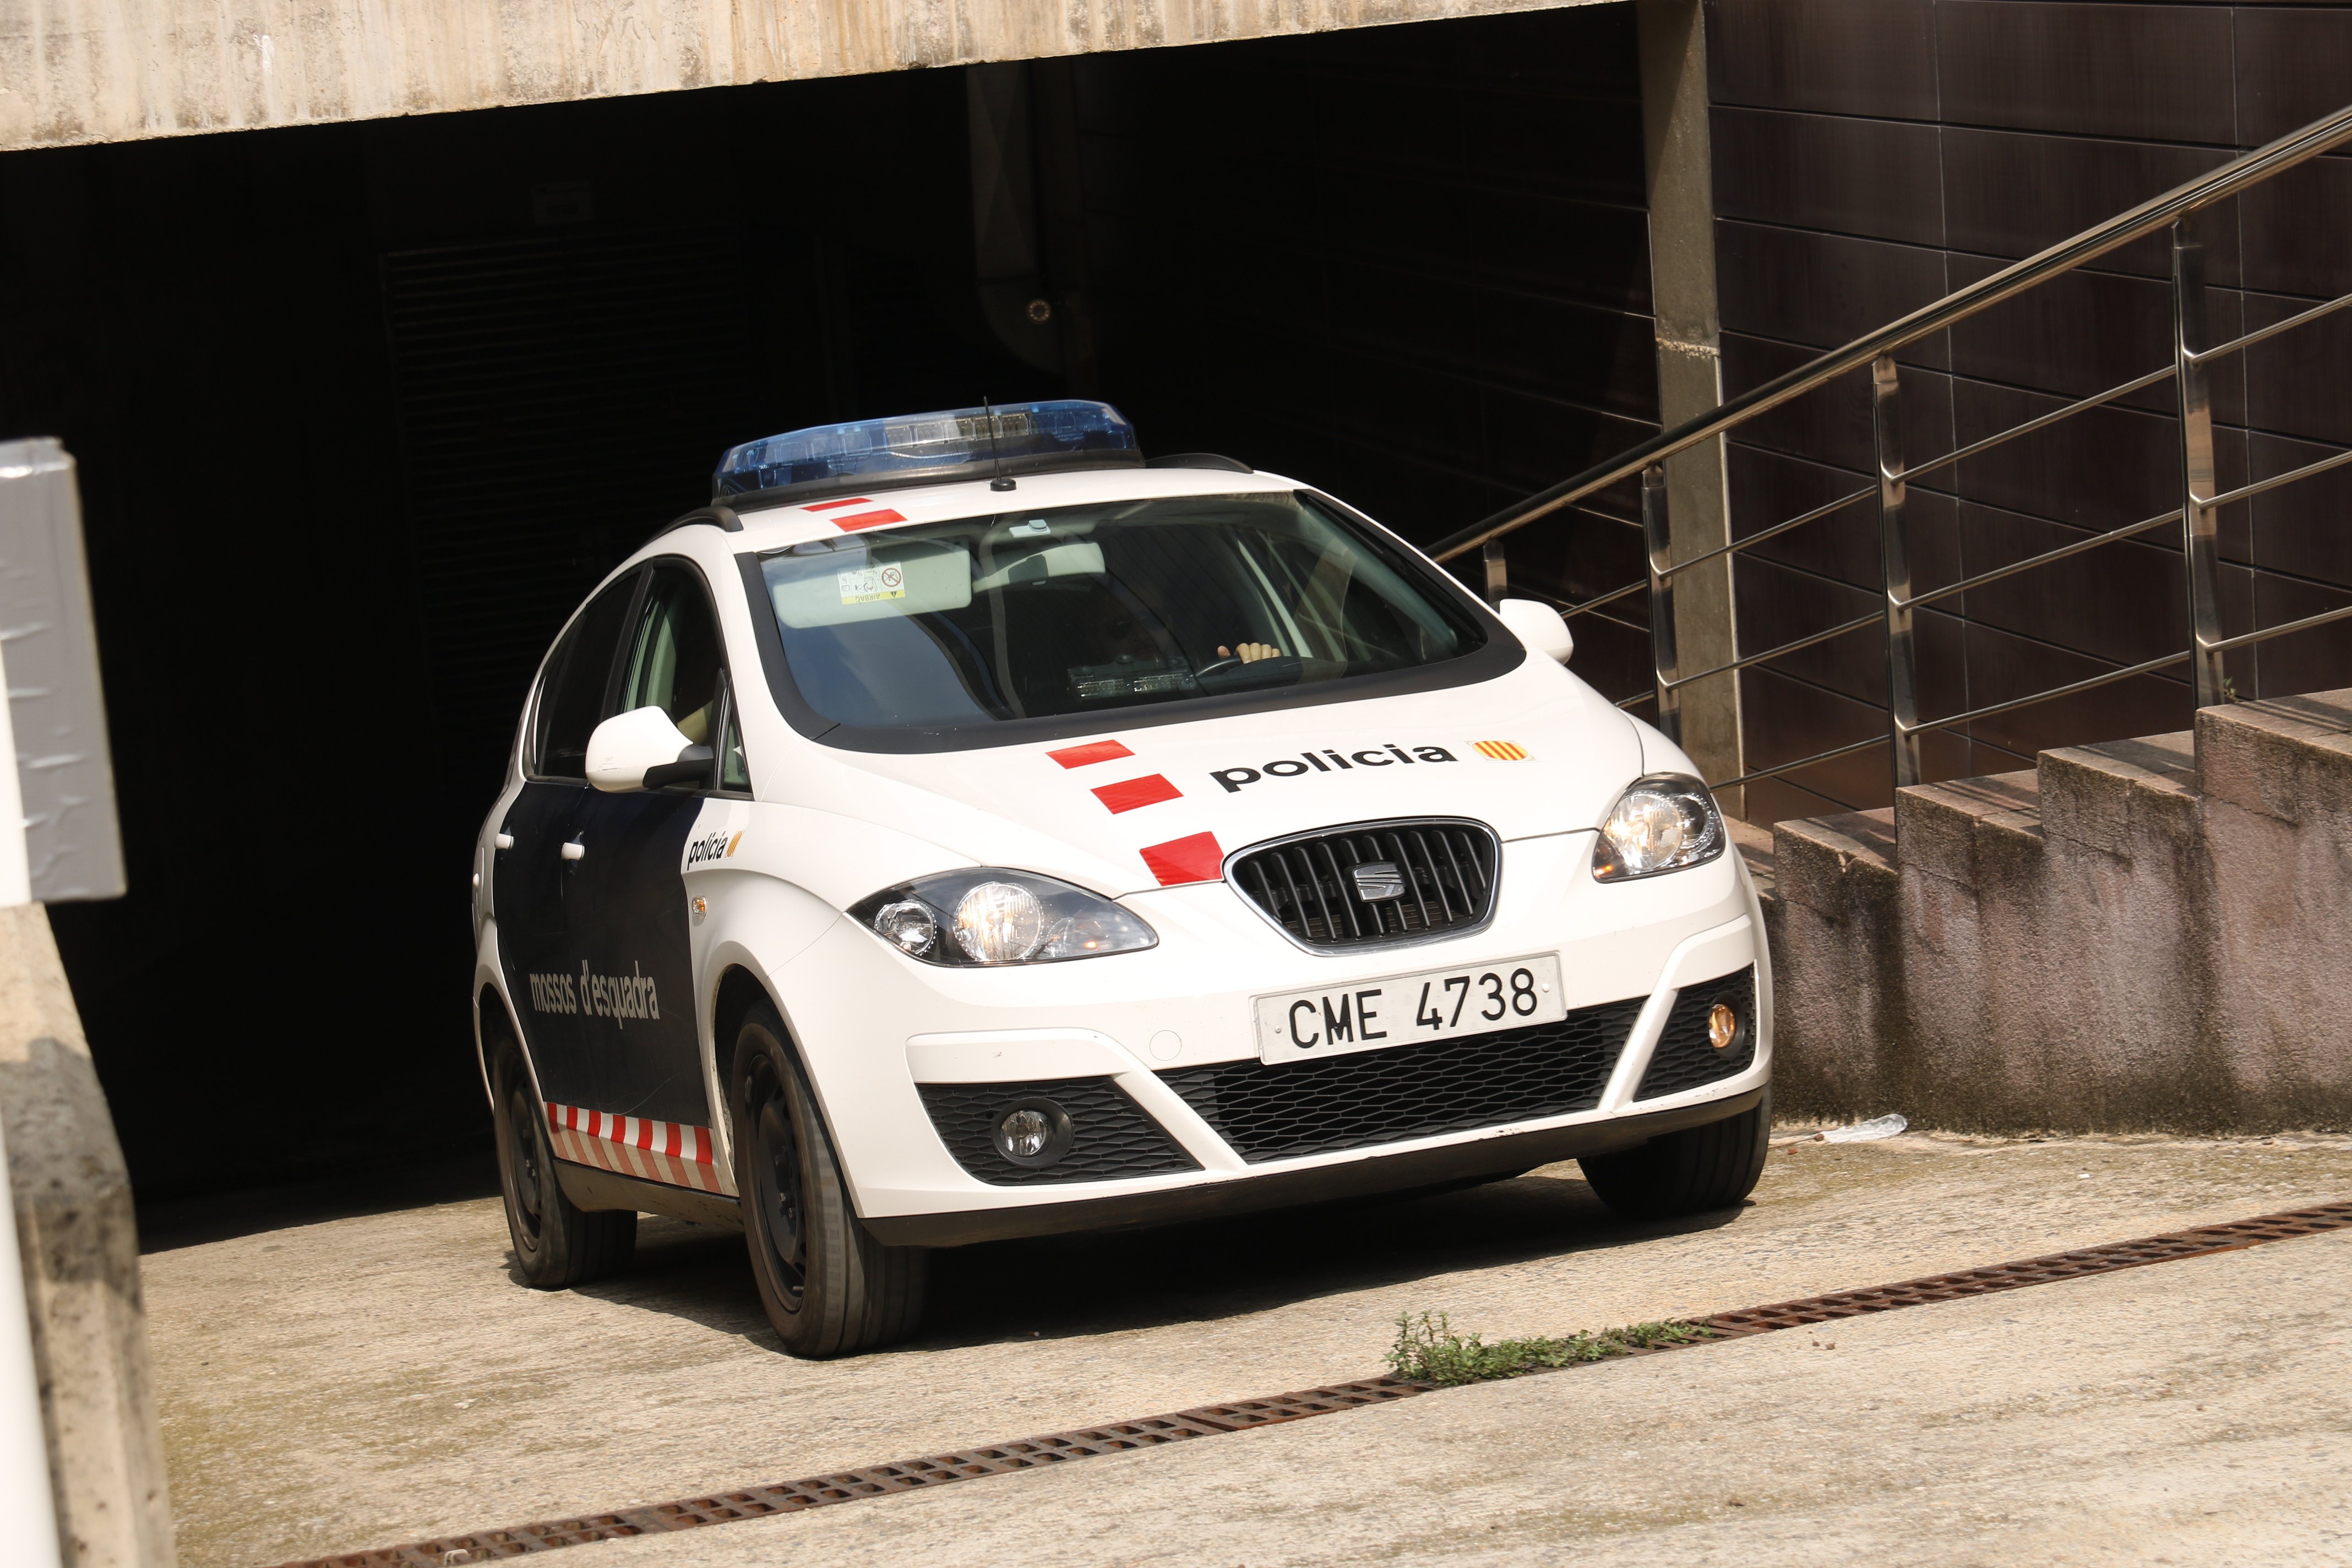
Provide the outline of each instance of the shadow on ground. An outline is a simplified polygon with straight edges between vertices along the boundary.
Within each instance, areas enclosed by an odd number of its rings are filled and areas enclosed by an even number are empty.
[[[1717,1228],[1738,1216],[1735,1208],[1670,1222],[1633,1224],[1616,1219],[1575,1176],[1544,1172],[1463,1190],[1412,1197],[1372,1199],[1139,1231],[985,1244],[935,1254],[924,1330],[904,1350],[930,1351],[1012,1341],[1067,1339],[1181,1322],[1232,1318],[1343,1293]],[[773,1345],[737,1235],[648,1216],[641,1220],[638,1259],[625,1275],[576,1289],[592,1298],[684,1319],[724,1333]]]

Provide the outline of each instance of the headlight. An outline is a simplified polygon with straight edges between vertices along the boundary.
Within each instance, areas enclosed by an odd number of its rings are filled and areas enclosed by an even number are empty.
[[[1690,867],[1712,860],[1723,852],[1727,837],[1720,813],[1707,787],[1698,778],[1679,774],[1651,774],[1636,780],[1617,801],[1601,826],[1591,868],[1596,881],[1622,881]]]
[[[926,877],[887,889],[853,906],[848,913],[897,949],[923,962],[947,966],[987,966],[1055,962],[1155,948],[1157,936],[1146,923],[1118,905],[1055,879],[998,868],[976,868]]]

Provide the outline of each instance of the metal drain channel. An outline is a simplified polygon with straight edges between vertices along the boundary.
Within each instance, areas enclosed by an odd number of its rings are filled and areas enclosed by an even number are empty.
[[[667,1532],[877,1497],[1367,1407],[1433,1392],[1437,1384],[1381,1377],[1241,1401],[702,1497],[285,1563],[281,1568],[451,1568],[599,1541]],[[2342,1202],[1981,1268],[1722,1313],[1695,1321],[1716,1331],[1713,1338],[1621,1352],[1621,1356],[1648,1355],[1906,1308],[1953,1300],[2352,1228],[2352,1202]]]

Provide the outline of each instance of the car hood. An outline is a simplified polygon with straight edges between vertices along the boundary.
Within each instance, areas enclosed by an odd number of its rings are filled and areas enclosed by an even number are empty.
[[[948,752],[890,754],[832,751],[822,808],[934,843],[967,863],[1006,866],[1059,877],[1115,895],[1218,877],[1223,856],[1266,839],[1341,824],[1407,816],[1462,816],[1487,823],[1506,840],[1592,828],[1643,764],[1636,727],[1583,682],[1547,659],[1529,659],[1507,675],[1470,687],[1356,701],[1288,707],[1190,722],[1105,727],[1097,736]]]

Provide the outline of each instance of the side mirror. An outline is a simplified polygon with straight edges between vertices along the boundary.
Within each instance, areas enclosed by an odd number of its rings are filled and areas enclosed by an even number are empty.
[[[694,744],[677,729],[661,707],[648,706],[614,716],[598,724],[589,740],[584,759],[588,780],[598,790],[608,793],[635,792],[706,778],[712,753],[708,747]]]
[[[1573,637],[1562,616],[1551,605],[1531,599],[1506,598],[1496,606],[1496,616],[1532,651],[1565,665],[1573,652]]]

